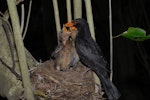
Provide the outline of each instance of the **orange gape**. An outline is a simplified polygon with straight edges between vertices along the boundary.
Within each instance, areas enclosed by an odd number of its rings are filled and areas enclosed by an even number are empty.
[[[68,22],[64,25],[67,27],[73,27],[79,23],[79,21],[78,20],[74,20],[70,22]]]
[[[74,23],[70,22],[68,22],[64,25],[67,27],[74,27]]]
[[[64,24],[63,27],[60,33],[59,32],[59,36],[58,40],[64,45],[66,45],[66,41],[67,42],[71,32],[68,31],[68,30],[65,26]]]
[[[70,31],[76,31],[77,29],[74,25],[76,24],[72,22],[68,22],[63,26],[68,27],[69,27]]]

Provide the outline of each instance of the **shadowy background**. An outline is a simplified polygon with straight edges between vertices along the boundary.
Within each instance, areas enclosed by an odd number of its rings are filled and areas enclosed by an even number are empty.
[[[143,42],[135,42],[125,38],[120,37],[113,40],[114,42],[113,49],[114,57],[113,55],[114,61],[114,74],[113,81],[123,96],[118,100],[148,100],[150,96],[148,91],[150,90],[150,39]],[[52,52],[57,44],[56,30],[52,0],[33,0],[30,21],[29,26],[25,40],[24,39],[25,46],[32,54],[38,61],[45,61],[49,59]],[[150,0],[112,0],[112,10],[113,32],[113,37],[125,31],[130,27],[139,27],[145,29],[150,34],[150,8],[149,3],[150,5]],[[93,12],[94,22],[95,27],[96,39],[108,61],[109,61],[109,14],[108,7],[109,3],[108,0],[91,0],[93,8]],[[60,16],[61,26],[67,22],[66,4],[65,0],[58,0],[59,10]],[[0,11],[4,11],[7,8],[5,0],[0,0]],[[27,15],[29,0],[24,0]],[[85,7],[83,1],[83,18],[86,18]],[[21,8],[19,4],[18,9]]]

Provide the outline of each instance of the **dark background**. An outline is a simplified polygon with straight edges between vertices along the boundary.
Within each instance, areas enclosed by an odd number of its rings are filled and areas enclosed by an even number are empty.
[[[113,66],[114,64],[114,74],[113,81],[123,96],[118,100],[149,100],[150,80],[150,43],[150,39],[143,42],[135,42],[125,38],[120,37],[113,40],[113,52],[114,58],[113,56],[114,61]],[[52,0],[33,0],[33,2],[30,20],[29,26],[26,37],[24,41],[26,47],[38,61],[45,61],[49,59],[52,52],[57,44],[56,35],[56,31],[54,15]],[[113,37],[125,31],[130,27],[139,27],[145,29],[149,34],[150,32],[150,0],[112,0],[112,11],[113,33]],[[96,39],[108,61],[109,61],[109,13],[108,0],[91,0],[93,8],[93,12],[94,22],[95,27]],[[65,0],[58,0],[60,16],[61,25],[67,22],[66,11],[66,4]],[[0,0],[0,1],[4,2],[0,4],[2,11],[6,10],[5,0]],[[27,15],[29,0],[25,0],[26,14]],[[87,19],[86,18],[85,7],[83,1],[83,18]],[[17,8],[20,9],[20,4]]]

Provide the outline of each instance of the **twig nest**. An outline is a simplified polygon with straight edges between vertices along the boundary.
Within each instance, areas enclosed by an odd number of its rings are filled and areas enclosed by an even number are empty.
[[[49,60],[51,61],[47,61],[42,64],[41,64],[35,69],[31,71],[31,79],[32,85],[34,89],[34,92],[36,100],[104,100],[101,95],[102,91],[101,90],[95,91],[96,90],[95,87],[99,87],[94,83],[92,72],[92,71],[84,66],[80,63],[77,66],[75,70],[71,69],[66,71],[59,71],[54,69],[54,64],[53,60]]]

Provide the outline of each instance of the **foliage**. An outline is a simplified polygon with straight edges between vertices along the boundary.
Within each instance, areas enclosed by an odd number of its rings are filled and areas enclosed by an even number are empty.
[[[143,41],[149,39],[150,39],[150,35],[146,35],[146,31],[143,29],[136,27],[129,27],[128,30],[117,36],[116,37],[122,36],[131,40],[136,41]]]

